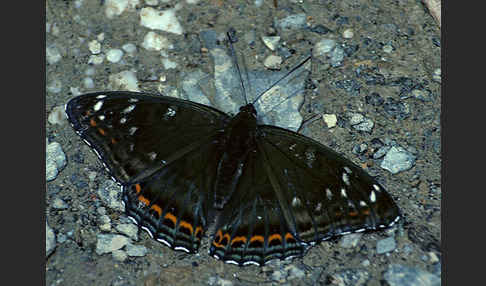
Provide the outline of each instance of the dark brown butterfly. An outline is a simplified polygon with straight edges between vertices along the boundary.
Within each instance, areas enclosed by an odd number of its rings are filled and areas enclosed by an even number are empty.
[[[309,247],[320,241],[348,233],[379,229],[391,226],[399,219],[399,209],[381,185],[358,166],[322,144],[295,132],[271,125],[259,124],[257,120],[256,101],[243,105],[234,117],[212,107],[185,100],[152,94],[120,91],[111,91],[81,95],[70,100],[66,107],[66,113],[74,129],[98,155],[113,177],[123,188],[123,198],[127,215],[154,238],[173,249],[193,253],[198,250],[202,237],[212,222],[211,218],[217,215],[215,230],[210,248],[210,255],[227,262],[242,265],[255,264],[262,265],[272,259],[302,256]]]

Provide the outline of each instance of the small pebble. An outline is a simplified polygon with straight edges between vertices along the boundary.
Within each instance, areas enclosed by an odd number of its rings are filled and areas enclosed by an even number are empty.
[[[266,47],[270,49],[271,51],[275,51],[278,44],[280,40],[280,37],[278,36],[265,36],[267,37],[262,37],[262,40]]]
[[[62,59],[62,57],[59,51],[55,46],[51,46],[46,48],[46,61],[50,64],[54,64],[58,62]]]
[[[343,31],[343,38],[348,39],[349,39],[353,38],[354,34],[354,33],[352,29],[347,29]]]
[[[88,61],[88,64],[97,65],[98,65],[102,64],[104,59],[104,55],[102,54],[98,54],[100,55],[91,55]]]
[[[152,31],[149,31],[144,38],[142,45],[146,50],[153,51],[160,51],[163,49],[172,49],[173,47],[172,43],[165,37],[156,33]]]
[[[282,58],[279,56],[273,55],[269,55],[264,61],[264,66],[269,69],[273,69],[275,70],[280,69],[280,67],[282,63]]]
[[[101,44],[97,40],[93,40],[88,43],[88,48],[93,55],[99,54],[101,51]]]
[[[48,117],[48,121],[49,123],[55,125],[53,124],[61,125],[65,124],[67,122],[64,109],[64,106],[57,106],[53,108]]]
[[[128,71],[123,71],[119,73],[110,75],[109,78],[110,85],[111,85],[113,89],[123,90],[134,91],[139,91],[138,82],[136,75],[133,71],[126,70]]]
[[[335,114],[324,114],[322,115],[323,119],[328,127],[328,128],[332,128],[336,126],[337,122],[337,118]]]
[[[126,252],[122,250],[115,250],[113,251],[112,252],[112,257],[116,260],[122,262],[126,260],[128,257]]]
[[[123,51],[119,49],[111,49],[106,53],[106,57],[109,62],[116,63],[120,61],[123,55]]]
[[[383,45],[383,50],[384,52],[389,54],[390,53],[393,51],[393,47],[390,45],[385,45],[384,47]]]
[[[176,9],[169,9],[161,11],[155,9],[150,7],[145,7],[140,10],[140,24],[145,27],[152,29],[162,30],[163,31],[176,34],[178,35],[182,35],[184,31],[175,13]]]
[[[122,49],[126,52],[130,54],[132,54],[136,52],[136,47],[135,45],[131,43],[127,43],[122,46]]]
[[[83,79],[83,86],[87,89],[93,89],[95,87],[93,79],[89,77],[87,77]]]

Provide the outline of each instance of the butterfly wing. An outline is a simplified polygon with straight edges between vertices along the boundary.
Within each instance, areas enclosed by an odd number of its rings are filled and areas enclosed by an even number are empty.
[[[308,247],[320,241],[339,235],[388,227],[395,223],[399,217],[398,207],[380,184],[363,170],[339,154],[317,142],[300,134],[276,127],[264,125],[260,126],[255,149],[248,158],[237,188],[232,198],[225,207],[216,228],[215,236],[210,249],[211,254],[223,260],[241,265],[252,263],[261,264],[275,258],[285,258],[302,255]]]
[[[149,95],[131,92],[102,92],[78,96],[67,103],[66,112],[74,129],[95,151],[113,177],[123,186],[123,198],[128,215],[156,239],[177,250],[192,252],[197,250],[205,226],[208,209],[208,187],[214,178],[218,155],[217,144],[213,144],[229,117],[216,109],[196,103],[169,97]]]

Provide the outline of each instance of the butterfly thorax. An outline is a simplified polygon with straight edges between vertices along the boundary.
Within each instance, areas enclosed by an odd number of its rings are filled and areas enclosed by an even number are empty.
[[[219,209],[223,208],[226,203],[231,197],[237,185],[249,153],[256,149],[255,139],[257,127],[257,113],[252,103],[244,106],[240,107],[240,112],[231,119],[226,129],[224,141],[222,139],[224,151],[218,165],[218,178],[215,184],[215,194],[214,207]]]

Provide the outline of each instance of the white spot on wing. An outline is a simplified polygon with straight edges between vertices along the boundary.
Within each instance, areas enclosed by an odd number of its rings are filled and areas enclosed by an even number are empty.
[[[105,118],[105,116],[104,115],[100,115],[99,117],[98,115],[99,120],[103,121]]]
[[[343,172],[342,177],[343,182],[348,186],[350,186],[349,178],[347,173]]]
[[[346,173],[351,174],[352,174],[352,172],[350,168],[346,166],[345,165],[344,169]]]
[[[343,188],[342,187],[341,192],[342,197],[347,198],[346,190]]]
[[[135,107],[135,105],[130,105],[121,112],[123,113],[130,113]]]
[[[380,187],[378,185],[374,184],[373,183],[373,187],[376,191],[380,191]]]
[[[374,191],[372,191],[370,195],[370,201],[374,203],[375,201],[376,203],[376,196]]]
[[[93,109],[95,111],[99,111],[101,108],[103,104],[103,100],[98,101],[94,106]]]
[[[297,207],[301,206],[301,200],[299,198],[295,197],[294,197],[292,201],[292,205],[293,207]]]
[[[152,152],[148,153],[148,155],[150,160],[155,160],[155,159],[157,156],[158,155],[154,152]]]
[[[362,201],[361,201],[359,202],[360,206],[364,206],[362,207],[367,206],[366,202]]]
[[[136,127],[131,127],[129,130],[130,135],[134,135],[134,133],[139,129]]]
[[[95,97],[98,99],[102,99],[108,97],[105,95],[99,95]]]
[[[130,98],[129,101],[131,103],[135,103],[139,101],[138,99],[134,98]]]
[[[330,200],[332,199],[332,193],[330,189],[328,188],[326,188],[326,195],[329,201]]]
[[[123,117],[120,119],[120,123],[123,124],[127,122],[125,121],[127,121],[125,117]]]

